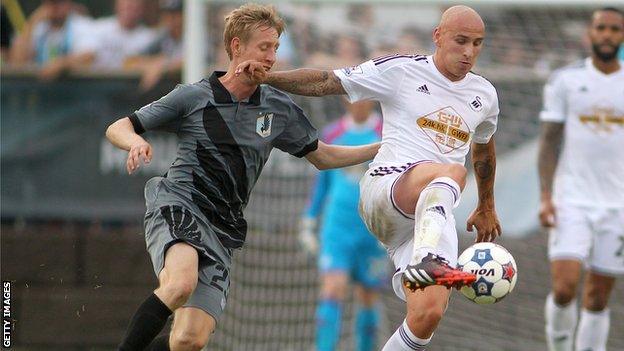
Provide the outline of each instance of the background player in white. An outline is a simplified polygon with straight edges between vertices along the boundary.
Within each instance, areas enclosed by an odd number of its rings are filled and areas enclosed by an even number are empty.
[[[588,271],[583,290],[582,309],[576,339],[576,350],[606,350],[609,327],[608,301],[616,276],[624,273],[624,70],[617,58],[618,47],[624,41],[624,16],[621,11],[607,7],[593,13],[589,29],[592,51],[591,57],[554,73],[544,88],[544,106],[540,116],[542,126],[539,155],[539,167],[541,190],[540,220],[543,226],[550,228],[549,257],[551,261],[552,291],[547,298],[545,308],[547,341],[550,350],[572,350],[574,331],[577,319],[576,293],[584,263]]]
[[[474,281],[475,276],[453,268],[457,258],[457,239],[452,211],[465,184],[466,170],[463,165],[470,146],[479,190],[479,204],[468,220],[468,230],[478,229],[477,241],[493,241],[501,232],[494,205],[493,190],[495,167],[494,133],[499,112],[496,90],[487,80],[470,72],[482,48],[485,30],[483,21],[475,11],[465,6],[454,6],[445,11],[433,34],[436,50],[433,56],[405,55],[391,55],[375,59],[354,67],[331,71],[308,69],[269,73],[258,62],[244,62],[237,69],[238,73],[296,94],[315,96],[347,93],[351,101],[371,99],[380,101],[384,118],[382,145],[375,159],[361,181],[360,213],[369,228],[386,247],[397,268],[393,283],[396,294],[407,302],[407,315],[404,322],[385,345],[384,350],[422,350],[429,342],[446,308],[450,291],[444,287],[459,286]],[[443,285],[420,290],[429,285]],[[405,287],[400,283],[402,273]]]

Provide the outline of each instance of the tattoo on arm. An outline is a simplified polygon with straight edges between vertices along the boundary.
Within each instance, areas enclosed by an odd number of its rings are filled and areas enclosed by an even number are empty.
[[[559,157],[563,136],[563,123],[549,122],[543,122],[541,126],[540,141],[538,157],[538,165],[540,181],[540,189],[543,194],[550,194],[552,191],[553,180]]]
[[[304,68],[290,71],[272,73],[268,76],[267,83],[278,89],[294,94],[308,96],[320,96],[346,94],[340,80],[332,71],[328,71],[313,69],[308,69]]]
[[[472,150],[472,159],[478,190],[479,200],[479,204],[484,206],[494,208],[494,195],[493,190],[494,186],[496,162],[494,138],[493,138],[486,144],[481,144],[473,143]]]

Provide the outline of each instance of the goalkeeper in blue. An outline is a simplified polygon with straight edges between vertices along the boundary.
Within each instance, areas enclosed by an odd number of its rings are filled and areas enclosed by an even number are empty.
[[[378,297],[377,291],[386,276],[387,259],[383,248],[375,237],[370,234],[358,213],[359,191],[359,180],[368,167],[367,163],[336,170],[320,171],[302,221],[302,226],[299,239],[307,254],[314,256],[318,253],[318,262],[321,282],[320,291],[320,299],[316,312],[316,350],[321,351],[337,350],[341,327],[342,304],[347,295],[349,282],[354,282],[357,302],[355,333],[358,351],[368,351],[376,349],[376,333],[379,319],[376,304]],[[381,137],[381,118],[373,112],[374,101],[363,101],[347,105],[347,114],[326,128],[324,135],[324,141],[342,145],[361,145],[379,141]],[[318,217],[323,217],[319,227],[320,241],[316,238]]]

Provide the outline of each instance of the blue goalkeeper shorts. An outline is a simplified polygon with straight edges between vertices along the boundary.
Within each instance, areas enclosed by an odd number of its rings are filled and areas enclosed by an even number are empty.
[[[385,280],[389,280],[389,263],[385,249],[372,234],[367,231],[363,223],[360,228],[356,225],[346,230],[344,226],[334,224],[330,221],[325,223],[321,231],[320,240],[319,269],[321,273],[343,272],[350,276],[353,282],[357,283],[368,289],[377,289],[384,285]]]

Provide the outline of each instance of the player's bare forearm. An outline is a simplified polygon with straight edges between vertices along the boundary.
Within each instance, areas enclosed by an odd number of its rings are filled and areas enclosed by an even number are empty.
[[[329,145],[319,141],[318,149],[305,156],[317,169],[321,170],[344,167],[355,165],[371,160],[376,154],[380,146],[380,143],[376,143],[359,146],[351,146]]]
[[[144,139],[134,131],[134,128],[129,118],[125,117],[120,119],[113,123],[107,128],[106,132],[106,136],[109,141],[115,146],[119,148],[124,150],[129,151],[133,145],[136,145],[142,143],[147,143]]]
[[[495,210],[494,199],[494,186],[496,165],[495,144],[493,136],[487,144],[483,144],[473,143],[472,148],[472,161],[475,172],[475,177],[477,185],[479,202],[478,205],[479,208]]]
[[[318,96],[346,94],[339,78],[331,71],[304,68],[295,70],[269,73],[266,79],[266,83],[271,85],[278,89],[294,94],[308,96]]]
[[[553,180],[559,158],[559,155],[563,137],[564,123],[548,122],[542,122],[540,136],[538,158],[538,168],[539,172],[541,196],[544,197],[550,198],[552,193]]]

